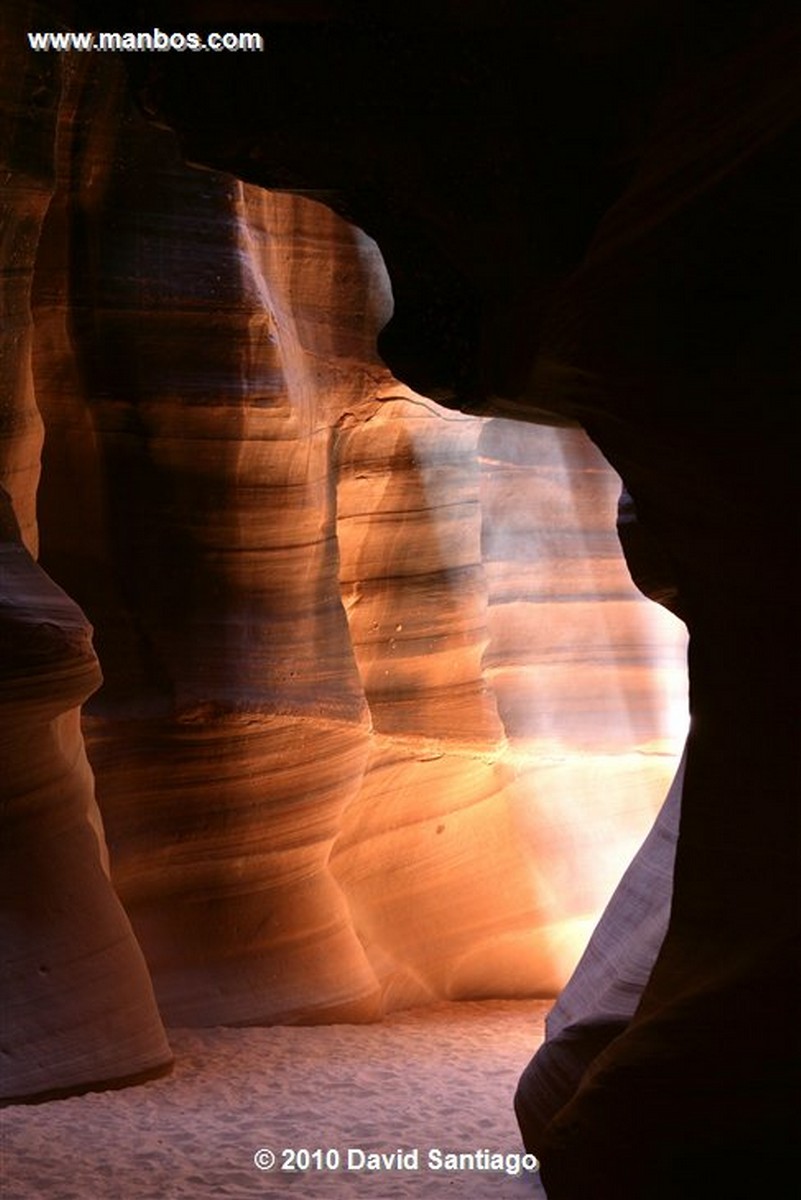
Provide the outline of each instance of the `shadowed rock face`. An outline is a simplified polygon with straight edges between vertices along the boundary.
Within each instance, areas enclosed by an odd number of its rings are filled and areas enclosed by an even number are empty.
[[[3,492],[0,611],[0,643],[2,654],[0,766],[3,780],[2,977],[2,1025],[3,1099],[42,1098],[94,1086],[105,1087],[162,1073],[171,1061],[148,972],[126,915],[110,883],[105,842],[80,728],[80,705],[102,682],[87,621],[75,604],[39,568],[21,542],[7,496]]]
[[[37,545],[35,506],[42,424],[35,404],[31,356],[33,334],[29,298],[41,224],[54,184],[53,151],[61,77],[57,61],[20,61],[19,45],[31,16],[11,13],[0,29],[0,53],[23,69],[5,72],[0,89],[3,173],[0,359],[3,391],[0,412],[0,584],[0,774],[2,793],[0,1044],[3,1098],[41,1097],[93,1086],[106,1086],[164,1071],[171,1061],[145,962],[108,876],[108,858],[80,727],[80,705],[102,683],[88,619],[32,559]]]
[[[738,1196],[759,1187],[759,1172],[792,1142],[787,1118],[797,1097],[796,1048],[789,1045],[798,1001],[794,951],[798,914],[797,740],[793,731],[796,669],[786,649],[797,644],[787,599],[797,591],[790,545],[798,511],[794,397],[797,385],[799,33],[792,4],[730,5],[644,7],[640,17],[622,4],[593,20],[587,5],[557,5],[528,19],[521,6],[472,6],[461,20],[450,6],[433,22],[416,9],[411,21],[367,4],[316,12],[304,24],[267,26],[271,67],[219,64],[215,89],[204,62],[131,63],[144,104],[176,127],[188,155],[264,185],[317,189],[378,239],[393,282],[396,310],[379,343],[396,375],[456,409],[578,420],[623,477],[646,536],[668,567],[669,590],[689,625],[692,724],[687,748],[670,925],[638,1002],[622,1016],[623,1032],[606,1046],[590,1011],[593,1043],[569,1101],[538,1115],[533,1139],[551,1197],[695,1194],[700,1187]],[[746,1177],[731,1169],[744,1142],[750,1147]],[[191,80],[202,72],[206,98],[195,104]],[[731,1048],[744,1043],[750,1051],[733,1067]]]

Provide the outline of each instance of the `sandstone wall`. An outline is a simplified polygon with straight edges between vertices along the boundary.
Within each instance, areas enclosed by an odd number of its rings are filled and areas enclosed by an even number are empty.
[[[0,24],[0,56],[20,68],[4,71],[0,86],[0,151],[3,175],[0,281],[0,686],[0,921],[2,972],[0,979],[0,1097],[7,1098],[39,1096],[142,1077],[168,1068],[170,1057],[144,959],[109,879],[106,846],[80,727],[80,705],[102,682],[87,617],[33,560],[37,545],[36,503],[42,428],[33,384],[30,294],[42,223],[54,185],[54,148],[62,80],[58,59],[20,59],[21,39],[32,18],[28,6],[22,6]]]
[[[555,1012],[545,1047],[520,1085],[520,1124],[552,1200],[759,1194],[770,1171],[796,1175],[799,1084],[797,621],[797,462],[799,194],[799,12],[791,0],[753,0],[745,5],[474,2],[409,12],[409,3],[340,4],[263,12],[270,58],[180,55],[130,64],[143,105],[178,134],[185,158],[267,187],[310,189],[377,239],[392,282],[394,314],[377,339],[383,359],[407,384],[454,410],[533,421],[578,421],[624,480],[626,541],[635,576],[688,622],[690,721],[683,772],[661,821],[625,876]],[[366,812],[332,862],[347,892],[359,881],[361,941],[375,964],[386,947],[437,986],[464,987],[473,949],[482,963],[516,931],[511,912],[524,910],[523,927],[570,938],[570,918],[590,903],[615,832],[627,822],[621,770],[599,771],[588,793],[578,787],[592,761],[621,768],[625,760],[602,751],[616,694],[633,730],[632,778],[655,761],[662,734],[648,730],[630,607],[608,578],[604,604],[581,605],[590,588],[573,575],[567,525],[550,505],[542,520],[528,513],[527,482],[545,498],[553,465],[538,439],[515,461],[487,444],[487,483],[511,483],[499,508],[529,538],[540,569],[522,607],[494,565],[523,559],[490,528],[491,488],[480,495],[488,638],[480,669],[508,738],[490,760],[535,787],[519,810],[537,853],[525,856],[534,902],[529,906],[505,849],[492,842],[504,870],[484,910],[458,885],[449,906],[421,816],[432,801],[416,787],[401,795],[395,829],[381,828],[390,800],[372,812],[384,859],[410,835],[391,875],[377,871]],[[437,671],[410,657],[396,698],[386,680],[407,650],[397,621],[395,645],[356,647],[380,696],[375,716],[406,730],[413,687],[436,713]],[[463,632],[453,709],[485,734],[489,719],[474,672],[484,584],[460,555],[469,601],[446,632]],[[601,499],[572,458],[566,488],[593,550],[582,556],[602,577]],[[467,831],[480,809],[465,807],[457,848],[475,881],[491,842],[472,856]],[[628,668],[612,685],[599,633],[608,620]],[[488,784],[495,833],[512,792],[501,770]],[[456,770],[467,744],[449,737],[436,748]],[[408,882],[415,900],[398,923],[390,909]],[[251,5],[227,5],[224,19],[252,23]],[[413,932],[417,913],[425,914],[430,957]],[[224,6],[209,0],[198,19],[216,20]],[[550,926],[547,901],[569,899]],[[535,970],[557,958],[553,935]],[[523,703],[522,676],[531,674],[535,695]],[[499,922],[482,942],[481,915]],[[560,767],[561,728],[573,738]],[[397,973],[399,995],[413,994],[406,975]],[[395,731],[392,751],[416,740]],[[445,820],[434,834],[452,851]],[[445,604],[441,572],[429,582]]]
[[[172,134],[147,125],[127,97],[123,73],[111,56],[64,60],[52,183],[36,200],[38,225],[28,238],[29,266],[35,267],[33,365],[13,378],[34,436],[40,411],[46,428],[38,502],[43,565],[89,615],[105,681],[83,713],[115,886],[147,961],[161,1012],[170,1024],[374,1019],[389,1009],[434,998],[551,994],[563,983],[613,885],[653,819],[672,775],[683,730],[682,628],[637,595],[613,534],[618,480],[580,430],[517,425],[447,412],[393,380],[376,356],[375,339],[392,306],[388,280],[374,242],[313,200],[271,192],[183,162]],[[18,511],[33,513],[30,483]]]

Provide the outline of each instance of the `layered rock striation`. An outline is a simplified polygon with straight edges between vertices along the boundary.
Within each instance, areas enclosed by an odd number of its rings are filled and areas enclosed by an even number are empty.
[[[105,682],[84,709],[83,726],[105,833],[95,818],[97,854],[108,846],[112,881],[146,960],[161,1013],[172,1024],[375,1019],[390,1009],[435,998],[551,994],[563,983],[622,869],[652,821],[676,761],[681,733],[683,637],[638,595],[626,572],[614,534],[618,480],[579,428],[517,425],[448,411],[394,379],[376,354],[375,341],[393,306],[386,270],[374,241],[313,199],[269,192],[230,173],[187,165],[173,133],[149,125],[134,106],[119,62],[108,56],[68,56],[51,98],[46,187],[36,192],[37,225],[27,242],[36,320],[22,369],[8,376],[31,429],[29,481],[16,508],[32,513],[40,414],[46,428],[38,500],[42,564],[91,619]],[[132,967],[111,960],[97,968],[109,994],[139,997],[129,1067],[107,1072],[98,1048],[84,1046],[83,1082],[132,1073],[166,1057],[145,978],[132,986]],[[64,1037],[83,1025],[87,1011],[79,988],[64,992]],[[14,988],[38,1001],[37,980],[27,959]],[[23,1066],[12,1095],[62,1086],[60,1079],[29,1087]],[[21,55],[15,80],[27,96],[29,57]],[[50,820],[43,813],[38,854],[48,858]],[[124,918],[106,882],[107,922]],[[64,926],[77,937],[81,918],[67,907]],[[89,692],[71,692],[71,710]]]
[[[31,59],[18,52],[32,16],[28,5],[7,13],[0,29],[0,52],[16,68],[4,73],[0,89],[0,147],[4,177],[0,294],[2,393],[0,412],[0,929],[0,1055],[2,1100],[36,1098],[142,1078],[168,1069],[171,1059],[144,959],[109,878],[107,850],[80,726],[80,706],[103,682],[86,616],[34,561],[37,546],[36,505],[42,426],[35,399],[30,296],[42,225],[54,185],[54,149],[63,75],[57,59]]]
[[[416,7],[335,4],[266,22],[272,67],[216,65],[216,84],[196,102],[191,82],[208,69],[186,59],[154,72],[143,61],[133,67],[142,101],[178,131],[187,155],[262,185],[317,189],[377,239],[392,279],[396,309],[379,342],[385,361],[404,382],[460,411],[578,421],[622,476],[664,592],[688,624],[691,722],[673,861],[673,808],[615,899],[567,1003],[579,1028],[554,1023],[547,1055],[565,1084],[544,1107],[520,1097],[521,1122],[552,1199],[757,1194],[779,1159],[790,1176],[799,1169],[793,1117],[799,1097],[798,980],[797,642],[794,612],[797,525],[798,257],[799,28],[796,7],[784,0],[731,5],[574,5],[482,4],[422,12]],[[595,964],[636,964],[628,995],[610,1019],[596,1004]],[[629,920],[652,875],[667,866],[673,885],[669,914],[659,887],[643,934]],[[503,641],[488,660],[499,681],[499,711],[515,712],[514,674],[504,667]],[[560,696],[571,698],[557,655],[549,656]],[[634,575],[645,580],[652,567],[637,561]],[[525,725],[542,732],[548,723],[526,717]]]
[[[0,646],[2,650],[0,766],[2,773],[2,871],[0,887],[2,954],[0,1053],[3,1101],[49,1097],[94,1087],[109,1087],[150,1077],[169,1069],[171,1058],[145,961],[109,877],[105,839],[80,726],[80,705],[102,683],[89,625],[83,614],[34,562],[23,545],[7,494],[3,491],[0,518],[3,536],[0,546]]]

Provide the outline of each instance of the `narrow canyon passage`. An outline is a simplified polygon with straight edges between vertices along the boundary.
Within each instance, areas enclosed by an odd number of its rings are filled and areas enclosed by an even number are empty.
[[[270,71],[242,58],[33,52],[30,27],[96,19],[92,5],[11,1],[0,20],[2,189],[0,487],[3,884],[2,1091],[5,1101],[37,1100],[165,1074],[182,1042],[164,1031],[227,1027],[372,1026],[427,1005],[559,998],[517,1098],[521,1130],[553,1200],[663,1199],[666,1178],[689,1189],[749,1129],[761,1163],[790,1138],[796,1062],[790,1041],[798,893],[791,556],[798,507],[793,430],[798,229],[796,17],[758,0],[724,26],[613,5],[607,17],[476,3],[427,15],[368,5],[232,7],[225,21],[264,23]],[[744,1045],[740,1077],[720,1046]],[[224,19],[212,0],[197,23]],[[147,2],[127,19],[157,19]]]
[[[42,229],[32,284],[34,389],[46,429],[38,503],[42,563],[90,615],[105,679],[82,721],[118,892],[146,957],[160,1011],[171,1025],[375,1018],[394,1008],[442,998],[553,995],[565,981],[607,896],[653,819],[672,775],[682,738],[683,636],[680,625],[637,595],[613,534],[618,482],[581,430],[526,427],[451,414],[390,378],[375,354],[375,337],[392,304],[375,244],[318,203],[272,193],[181,163],[172,134],[150,129],[130,102],[117,64],[95,61],[65,77],[56,113],[59,174]]]

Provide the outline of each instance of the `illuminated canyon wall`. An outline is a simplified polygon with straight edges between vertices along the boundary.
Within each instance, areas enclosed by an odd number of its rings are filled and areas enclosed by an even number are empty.
[[[63,631],[62,692],[45,676],[29,718],[13,657],[4,673],[13,799],[27,830],[3,841],[12,862],[25,852],[26,880],[9,875],[14,987],[30,1018],[15,1037],[9,1096],[134,1075],[168,1061],[144,961],[164,1020],[172,1025],[375,1019],[392,1008],[444,997],[552,995],[566,979],[616,881],[653,820],[674,770],[685,726],[683,626],[635,591],[613,533],[619,481],[581,429],[528,425],[451,413],[393,380],[376,355],[376,335],[392,310],[388,279],[375,243],[321,205],[184,164],[172,133],[148,126],[133,107],[113,59],[38,57],[38,77],[24,57],[5,97],[4,128],[22,129],[23,95],[45,96],[32,126],[42,152],[34,168],[15,157],[23,138],[6,142],[22,233],[5,245],[7,310],[13,317],[3,480],[32,553],[42,419],[45,431],[37,505],[41,564],[74,604],[25,556],[26,569],[42,596],[36,628]],[[28,620],[30,586],[9,574],[3,598],[12,621]],[[27,1064],[60,1038],[71,1050],[65,1074]],[[42,1017],[42,978],[72,953],[50,990],[60,1005]],[[129,1028],[111,1060],[95,1030]],[[95,918],[85,914],[76,878],[93,879]],[[103,945],[87,965],[83,945],[88,925]],[[75,713],[90,691],[82,726],[102,823]],[[107,1013],[106,1027],[86,1013],[90,995]],[[101,870],[107,842],[115,895]],[[24,893],[43,907],[16,915]],[[9,516],[10,554],[24,560]],[[90,620],[104,683],[88,646]]]

